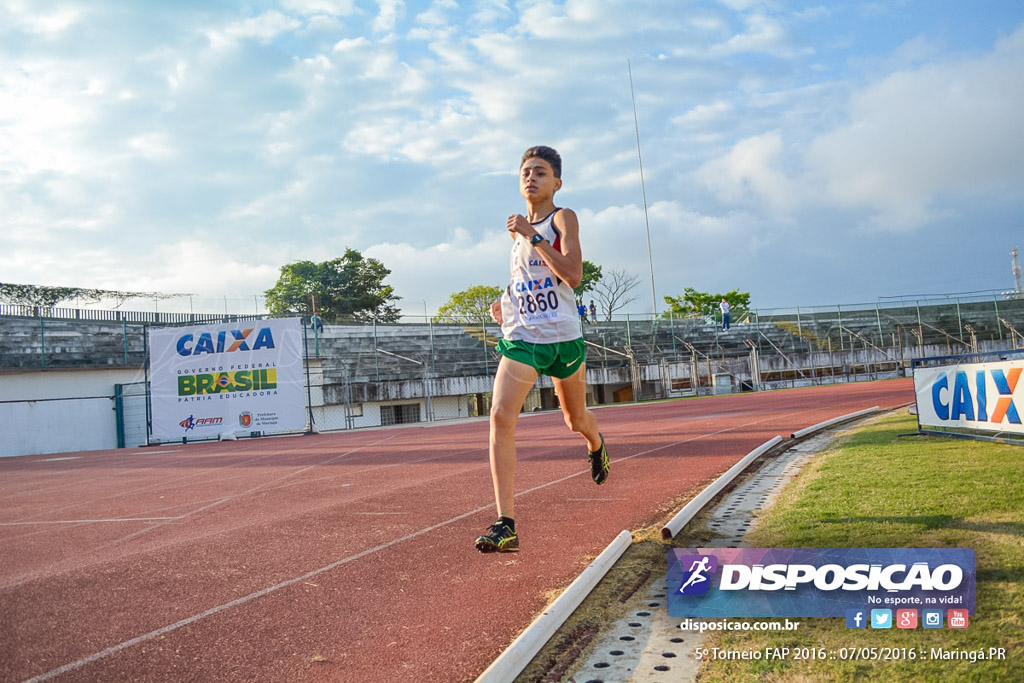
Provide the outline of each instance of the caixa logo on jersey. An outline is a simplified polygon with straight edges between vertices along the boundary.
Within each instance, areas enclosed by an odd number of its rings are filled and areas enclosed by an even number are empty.
[[[195,356],[243,351],[256,351],[262,349],[274,349],[275,345],[272,331],[268,326],[257,331],[253,328],[237,330],[222,330],[216,333],[208,332],[201,333],[197,336],[191,333],[180,336],[176,343],[177,353],[182,356]]]
[[[975,606],[975,553],[969,549],[880,548],[828,549],[804,548],[698,548],[669,550],[667,583],[669,614],[674,617],[815,617],[844,616],[847,608],[962,608],[973,614]]]

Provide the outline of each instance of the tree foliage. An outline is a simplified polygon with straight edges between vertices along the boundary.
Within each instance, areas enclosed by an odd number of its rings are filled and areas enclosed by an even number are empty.
[[[315,311],[326,320],[351,319],[359,321],[397,322],[401,314],[391,302],[399,300],[392,286],[384,284],[384,279],[392,272],[378,260],[366,257],[355,249],[347,249],[343,257],[319,263],[300,261],[282,266],[280,276],[274,287],[266,291],[268,310],[272,313],[298,313],[311,314]]]
[[[499,299],[503,291],[501,287],[481,285],[476,285],[462,291],[451,294],[447,302],[438,309],[438,313],[433,319],[434,323],[478,324],[482,321],[490,320],[490,309],[491,303]]]
[[[142,292],[88,288],[0,283],[0,302],[18,305],[49,308],[76,299],[83,300],[87,303],[94,303],[104,300],[115,300],[114,309],[118,308],[126,301],[133,298],[148,299],[165,299],[187,295],[181,294],[170,294],[155,292]]]
[[[602,267],[584,259],[582,264],[583,268],[583,272],[580,285],[573,289],[577,299],[581,299],[587,293],[591,291],[595,288],[602,277]]]
[[[629,273],[622,269],[612,269],[595,284],[594,291],[595,295],[606,320],[611,320],[614,313],[637,299],[638,295],[634,292],[640,281],[639,275]]]
[[[723,298],[730,304],[732,319],[739,321],[750,308],[750,292],[741,292],[734,289],[724,294],[703,292],[687,287],[681,296],[665,296],[664,300],[671,308],[665,313],[665,317],[672,315],[678,317],[714,317],[718,315],[720,302]]]

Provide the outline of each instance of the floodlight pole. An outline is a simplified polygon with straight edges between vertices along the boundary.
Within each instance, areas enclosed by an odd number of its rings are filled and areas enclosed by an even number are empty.
[[[657,304],[653,264],[647,202],[642,164],[638,122],[630,60],[627,58],[627,63],[629,74],[631,97],[633,109],[639,166],[643,201],[647,238],[647,242],[651,277],[653,313],[654,317],[657,318]]]

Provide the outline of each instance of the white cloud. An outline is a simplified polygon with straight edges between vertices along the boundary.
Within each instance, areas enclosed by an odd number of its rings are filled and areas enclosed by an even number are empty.
[[[302,15],[323,15],[335,17],[352,15],[355,11],[354,0],[282,0],[282,7]]]
[[[698,169],[694,176],[717,195],[726,204],[750,206],[758,202],[776,210],[785,210],[793,208],[799,198],[800,189],[787,175],[784,169],[785,153],[782,135],[777,130],[740,141],[725,155],[707,162]]]
[[[152,253],[141,255],[140,260],[145,269],[140,273],[127,274],[119,273],[111,282],[128,282],[118,288],[134,290],[205,294],[250,295],[268,288],[276,282],[282,264],[260,263],[259,253],[264,261],[277,261],[271,244],[254,245],[254,250],[229,249],[227,243],[213,249],[207,240],[185,239],[166,244],[153,245]],[[181,269],[180,264],[183,253],[187,254],[191,266],[187,269]],[[111,268],[116,274],[124,268],[112,264]]]
[[[393,285],[397,293],[404,297],[397,305],[411,315],[422,314],[422,302],[426,302],[429,311],[433,312],[447,301],[449,295],[475,285],[504,286],[508,279],[508,253],[512,242],[505,231],[492,231],[476,239],[464,228],[456,228],[446,240],[427,247],[418,247],[406,242],[384,242],[372,245],[363,251],[363,255],[381,260],[392,272],[385,282]]]
[[[708,104],[701,104],[688,111],[683,115],[674,118],[672,122],[682,126],[713,124],[723,116],[730,114],[734,111],[735,107],[732,103],[725,101],[720,101]]]
[[[449,10],[458,9],[458,4],[453,0],[434,0],[428,9],[418,14],[415,19],[416,23],[435,28],[448,26],[449,21],[446,12]]]
[[[234,46],[239,40],[254,39],[264,43],[270,42],[280,34],[300,28],[302,24],[299,20],[285,15],[275,10],[270,10],[260,15],[231,23],[219,30],[211,30],[206,33],[212,47],[216,49],[223,49]]]
[[[333,48],[335,52],[351,52],[358,51],[369,46],[370,44],[368,40],[362,36],[355,38],[348,38],[340,40],[335,44]]]
[[[40,8],[38,3],[30,0],[9,0],[0,7],[0,24],[5,24],[14,29],[50,40],[58,39],[71,28],[83,22],[86,18],[86,12],[81,8],[68,5],[54,8]]]
[[[980,265],[982,247],[953,240],[953,226],[991,212],[991,243],[1010,240],[1024,201],[1024,151],[1015,118],[1023,108],[1021,29],[985,50],[982,37],[1002,35],[1024,10],[977,14],[970,38],[936,30],[937,20],[906,4],[899,11],[912,25],[889,24],[902,46],[884,50],[858,9],[839,5],[792,12],[775,3],[702,0],[566,0],[376,3],[347,0],[278,0],[246,8],[190,4],[126,5],[101,16],[102,4],[89,3],[73,17],[38,3],[0,2],[0,198],[9,250],[0,257],[7,278],[41,282],[59,273],[71,284],[120,288],[269,288],[281,264],[300,258],[328,259],[347,246],[382,257],[407,298],[429,289],[439,305],[452,291],[506,277],[507,238],[495,220],[522,208],[515,181],[515,163],[527,145],[551,144],[564,154],[566,184],[559,201],[578,210],[587,259],[645,275],[649,266],[626,59],[630,60],[636,92],[658,290],[732,288],[737,273],[791,301],[805,293],[755,257],[782,254],[816,264],[815,255],[893,246],[915,229],[929,229],[929,245],[976,258],[963,271],[995,272]],[[245,240],[251,271],[234,262],[228,237]],[[213,275],[220,258],[241,285]],[[149,255],[160,244],[159,258],[178,263],[178,272]],[[862,278],[890,282],[885,272]]]
[[[93,163],[80,148],[77,131],[95,115],[93,94],[81,89],[77,74],[68,71],[62,62],[51,60],[34,60],[21,63],[20,68],[0,70],[0,169],[19,177],[24,173],[30,174],[50,170],[72,173],[80,171]]]
[[[151,132],[127,139],[127,145],[141,157],[153,160],[168,160],[178,156],[178,150],[168,135],[163,132]]]
[[[784,23],[777,19],[763,14],[754,14],[745,18],[745,32],[733,36],[724,42],[712,47],[711,52],[718,55],[727,55],[752,52],[766,54],[782,58],[813,54],[813,49],[806,47],[798,47]]]
[[[1024,185],[1024,138],[1020,136],[1019,112],[1024,110],[1024,90],[1006,86],[1024,78],[1024,29],[1020,29],[988,56],[925,66],[918,69],[894,73],[856,92],[851,99],[848,123],[816,138],[809,150],[806,162],[811,173],[822,177],[829,197],[842,205],[870,208],[883,214],[875,222],[895,230],[915,229],[934,216],[928,208],[945,193],[991,191]]]
[[[476,4],[476,11],[474,12],[473,19],[478,25],[489,26],[498,20],[512,17],[513,13],[509,7],[507,0],[478,0]]]
[[[379,10],[377,15],[373,22],[373,30],[378,33],[384,33],[394,30],[397,22],[404,15],[405,5],[404,0],[377,0]]]

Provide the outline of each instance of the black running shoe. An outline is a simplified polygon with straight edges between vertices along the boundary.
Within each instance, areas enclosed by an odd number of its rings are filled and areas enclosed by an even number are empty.
[[[601,434],[601,446],[599,450],[595,452],[588,451],[591,467],[592,478],[595,483],[599,485],[603,484],[607,480],[610,470],[610,462],[604,440]]]
[[[476,539],[475,544],[476,549],[482,553],[503,552],[514,552],[518,550],[518,537],[517,532],[499,519],[490,528],[486,534]]]

